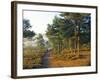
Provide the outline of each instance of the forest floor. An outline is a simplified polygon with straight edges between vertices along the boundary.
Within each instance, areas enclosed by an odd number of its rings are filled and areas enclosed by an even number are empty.
[[[69,56],[58,55],[60,56],[53,54],[51,54],[50,57],[49,62],[50,60],[50,67],[69,67],[82,66],[90,66],[91,64],[91,62],[90,51],[80,51],[80,55],[78,57],[76,52],[76,54],[73,55],[75,56],[72,56],[68,58],[67,57]]]

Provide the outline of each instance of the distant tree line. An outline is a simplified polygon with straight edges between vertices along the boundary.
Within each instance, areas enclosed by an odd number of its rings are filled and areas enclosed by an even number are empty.
[[[37,42],[37,48],[41,49],[45,49],[45,45],[48,45],[48,43],[46,43],[44,39],[42,34],[37,34],[32,30],[33,31],[30,30],[32,27],[29,20],[27,19],[23,19],[23,38],[28,38],[32,39],[32,36],[33,38],[36,34],[37,35],[33,41],[36,40]]]

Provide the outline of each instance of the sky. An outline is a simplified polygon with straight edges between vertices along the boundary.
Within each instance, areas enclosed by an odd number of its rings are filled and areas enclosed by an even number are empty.
[[[31,31],[32,29],[36,34],[41,33],[41,34],[45,34],[46,31],[48,26],[46,25],[48,24],[52,24],[52,20],[53,20],[55,16],[59,15],[59,13],[57,12],[51,12],[37,11],[24,11],[23,16],[24,14],[23,18],[24,16],[24,19],[28,19],[29,20],[32,27]]]

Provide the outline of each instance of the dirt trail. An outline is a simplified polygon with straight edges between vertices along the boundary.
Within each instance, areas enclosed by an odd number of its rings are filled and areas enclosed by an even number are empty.
[[[48,68],[49,67],[49,63],[50,51],[48,49],[43,56],[42,59],[41,64],[43,68]]]

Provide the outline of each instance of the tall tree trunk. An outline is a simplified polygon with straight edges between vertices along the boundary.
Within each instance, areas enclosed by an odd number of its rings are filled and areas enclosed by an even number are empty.
[[[80,36],[79,32],[80,34],[79,30],[80,32],[80,27],[78,25],[77,36],[77,57],[79,57],[80,53],[80,49],[79,51],[80,47]]]
[[[71,39],[69,39],[69,50],[72,54],[71,42]]]
[[[80,53],[79,46],[80,48],[79,41],[79,37],[78,35],[77,46],[77,57],[79,57]]]

